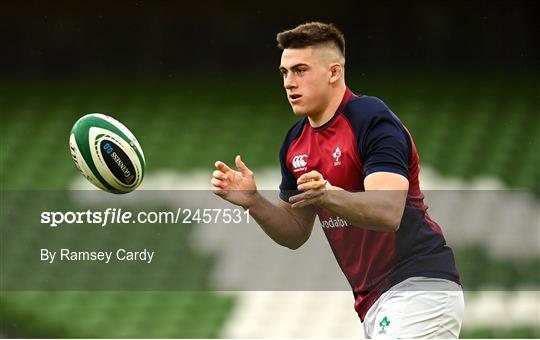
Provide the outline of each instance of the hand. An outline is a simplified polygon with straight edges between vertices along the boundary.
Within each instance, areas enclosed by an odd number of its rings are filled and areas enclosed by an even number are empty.
[[[235,163],[238,171],[233,170],[224,163],[220,161],[216,161],[215,165],[216,169],[213,173],[211,181],[212,189],[215,194],[232,203],[243,207],[247,209],[252,203],[256,196],[257,190],[253,172],[248,168],[238,155],[235,159]]]
[[[324,201],[325,194],[327,189],[332,189],[332,187],[323,177],[319,172],[313,170],[314,171],[304,174],[297,179],[298,189],[299,191],[303,191],[303,193],[290,197],[289,202],[292,203],[292,208],[298,208],[310,205],[321,205]]]

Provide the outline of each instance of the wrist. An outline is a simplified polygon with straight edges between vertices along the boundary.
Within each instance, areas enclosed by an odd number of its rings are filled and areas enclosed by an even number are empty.
[[[344,189],[341,188],[336,186],[332,186],[328,181],[325,186],[325,190],[323,190],[323,194],[320,200],[320,204],[319,205],[324,208],[329,209],[332,207],[334,200],[336,192],[336,191],[340,191]]]
[[[250,194],[249,198],[246,200],[245,204],[241,205],[244,210],[250,210],[254,208],[252,207],[255,207],[262,197],[260,193],[256,190],[254,192]]]

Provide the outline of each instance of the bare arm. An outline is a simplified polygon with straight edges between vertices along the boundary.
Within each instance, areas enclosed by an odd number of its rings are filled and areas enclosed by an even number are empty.
[[[247,207],[250,213],[265,233],[277,243],[292,249],[297,249],[308,240],[312,232],[315,216],[314,208],[311,206],[297,209],[293,209],[290,204],[280,201],[276,206],[257,192],[253,202]]]
[[[298,180],[298,189],[304,191],[304,193],[291,197],[292,208],[300,208],[314,204],[320,206],[345,219],[355,226],[366,229],[381,231],[397,231],[404,211],[408,188],[408,180],[401,175],[385,172],[378,172],[367,176],[364,182],[365,192],[349,192],[337,187],[326,184],[322,176],[316,170],[301,176]]]
[[[257,190],[253,173],[243,162],[238,155],[235,161],[238,171],[233,170],[224,163],[220,161],[216,162],[216,169],[213,174],[211,181],[214,193],[226,200],[234,204],[239,205],[249,210],[251,215],[267,235],[280,245],[293,249],[297,248],[307,241],[311,233],[315,217],[315,212],[312,206],[301,207],[294,209],[287,203],[280,200],[279,204],[274,204],[262,196]]]

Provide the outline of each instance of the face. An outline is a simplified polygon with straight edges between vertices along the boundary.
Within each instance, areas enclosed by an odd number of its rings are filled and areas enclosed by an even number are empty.
[[[283,77],[284,86],[286,91],[288,100],[293,110],[296,115],[304,116],[317,115],[324,111],[331,99],[331,83],[332,73],[329,67],[324,61],[317,49],[312,47],[303,48],[285,49],[284,48],[281,59],[280,71]]]

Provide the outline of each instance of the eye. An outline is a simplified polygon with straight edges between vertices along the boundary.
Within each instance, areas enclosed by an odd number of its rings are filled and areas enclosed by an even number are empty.
[[[306,71],[308,71],[304,68],[300,68],[296,70],[296,74],[301,75],[305,74]]]

